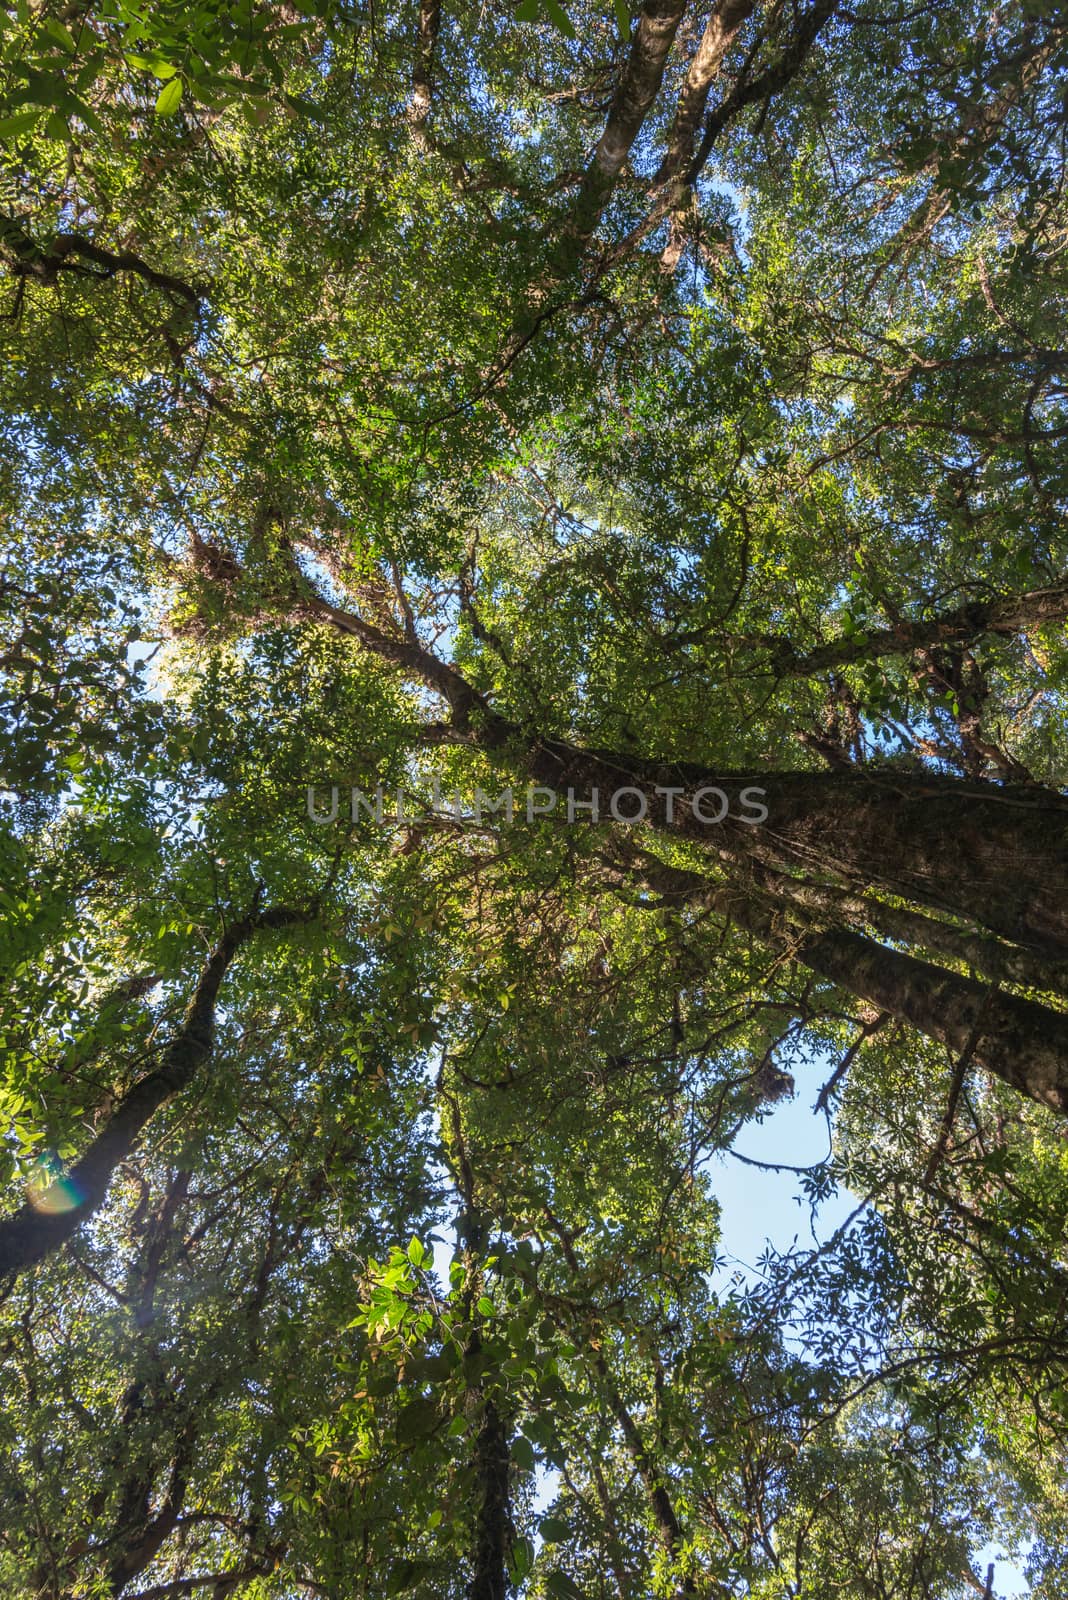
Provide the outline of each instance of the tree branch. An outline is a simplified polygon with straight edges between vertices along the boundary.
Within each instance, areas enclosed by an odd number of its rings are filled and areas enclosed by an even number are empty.
[[[189,1083],[197,1069],[211,1056],[214,1043],[215,1006],[220,985],[238,951],[260,930],[283,928],[310,921],[314,911],[282,907],[256,913],[233,924],[218,942],[201,974],[183,1023],[165,1051],[160,1066],[134,1084],[64,1180],[65,1190],[75,1198],[68,1209],[52,1212],[39,1209],[41,1197],[0,1221],[0,1280],[34,1265],[63,1245],[104,1202],[115,1169],[131,1154],[143,1129],[153,1116]]]
[[[0,217],[0,250],[15,276],[35,278],[45,284],[54,284],[59,272],[72,272],[80,275],[109,279],[121,273],[132,273],[153,286],[185,301],[196,310],[200,307],[206,295],[206,288],[153,268],[140,257],[129,251],[113,252],[77,233],[59,232],[47,247],[40,246],[15,218]],[[82,266],[79,262],[91,262],[91,267]]]
[[[838,8],[841,0],[817,0],[801,20],[791,41],[783,49],[777,61],[753,79],[740,78],[724,101],[709,114],[699,149],[685,176],[686,186],[693,186],[707,161],[718,135],[745,106],[768,100],[788,84],[801,68],[818,34]]]

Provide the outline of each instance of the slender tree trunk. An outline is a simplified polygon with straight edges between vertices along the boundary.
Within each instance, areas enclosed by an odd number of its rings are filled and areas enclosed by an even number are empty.
[[[605,1385],[611,1407],[621,1430],[626,1447],[634,1463],[645,1490],[660,1542],[669,1559],[674,1560],[684,1539],[684,1532],[675,1510],[665,1481],[648,1451],[630,1411],[612,1380],[604,1357],[598,1356],[595,1367]],[[679,1600],[687,1600],[698,1592],[694,1580],[688,1576],[682,1579],[678,1592]]]
[[[927,619],[914,620],[902,619],[890,627],[841,636],[807,650],[800,650],[788,639],[776,634],[727,637],[723,642],[733,649],[767,655],[770,670],[781,676],[813,676],[861,662],[913,654],[947,644],[972,642],[988,635],[1007,637],[1025,633],[1068,617],[1068,577],[1051,585],[1020,594],[998,596],[988,600],[972,601]],[[669,641],[670,649],[677,649],[704,635],[679,636]]]
[[[587,244],[640,130],[659,93],[670,49],[685,10],[685,0],[647,0],[633,36],[630,54],[604,128],[582,182],[566,234],[570,251]]]
[[[508,1429],[495,1400],[493,1387],[482,1374],[468,1385],[468,1407],[480,1407],[480,1425],[474,1448],[473,1463],[477,1497],[471,1556],[472,1578],[467,1600],[506,1600],[508,1588],[508,1560],[515,1532],[511,1517],[510,1482],[511,1454]],[[475,1176],[465,1140],[459,1104],[447,1091],[444,1096],[451,1136],[448,1161],[464,1205],[457,1220],[457,1240],[465,1270],[461,1302],[463,1316],[471,1321],[472,1329],[464,1355],[469,1359],[481,1355],[483,1319],[476,1306],[482,1289],[482,1266],[488,1242],[486,1219],[477,1201]]]
[[[475,1447],[475,1474],[480,1494],[475,1533],[473,1574],[469,1600],[506,1600],[508,1587],[507,1557],[512,1537],[509,1484],[510,1452],[507,1433],[495,1402],[491,1397],[483,1401],[482,1421]]]
[[[817,0],[801,17],[792,38],[783,45],[774,63],[754,77],[741,76],[729,94],[708,116],[700,144],[686,177],[686,182],[692,185],[700,174],[720,133],[747,105],[766,103],[791,81],[804,63],[819,33],[838,9],[841,0]]]
[[[236,922],[223,935],[205,966],[181,1028],[166,1049],[159,1067],[135,1083],[65,1179],[70,1202],[64,1210],[46,1211],[29,1202],[0,1223],[0,1280],[31,1266],[59,1248],[104,1201],[115,1169],[131,1154],[144,1127],[154,1115],[188,1084],[199,1067],[211,1057],[214,1040],[215,1007],[220,985],[237,952],[261,929],[279,928],[310,920],[311,912],[290,908],[276,908]]]
[[[408,109],[408,122],[418,140],[421,136],[432,104],[432,72],[441,16],[441,0],[421,0],[418,18],[418,37]]]
[[[755,9],[755,0],[717,0],[705,28],[701,41],[685,75],[666,151],[654,181],[655,186],[673,183],[687,170],[692,160],[697,133],[712,84],[718,75],[724,59],[738,33]]]

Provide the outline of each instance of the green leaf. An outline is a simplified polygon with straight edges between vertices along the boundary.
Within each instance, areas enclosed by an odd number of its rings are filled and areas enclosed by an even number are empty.
[[[545,1582],[546,1592],[560,1600],[584,1600],[583,1593],[566,1573],[558,1569],[547,1575]]]
[[[625,0],[613,0],[613,4],[618,27],[622,37],[625,41],[629,41],[631,37],[631,22],[628,7]]]
[[[530,1571],[534,1563],[535,1555],[534,1547],[528,1538],[518,1538],[512,1546],[510,1559],[508,1564],[510,1577],[513,1584],[518,1587]]]
[[[557,29],[568,37],[575,38],[576,34],[574,28],[562,6],[555,0],[542,0],[542,7],[549,20]]]
[[[568,1538],[570,1530],[568,1525],[563,1519],[555,1517],[547,1517],[539,1524],[539,1531],[542,1538],[545,1542],[551,1544],[560,1543]]]
[[[72,55],[77,54],[78,46],[73,36],[67,27],[55,18],[46,18],[42,25],[45,32],[66,51]]]
[[[124,57],[128,65],[143,71],[147,71],[158,77],[165,79],[172,77],[176,70],[164,57],[153,53],[148,55],[134,52],[127,52]]]
[[[419,1267],[425,1258],[425,1250],[418,1238],[413,1237],[409,1243],[407,1250],[407,1256],[412,1265]]]
[[[177,109],[182,97],[183,87],[181,78],[173,77],[160,92],[156,100],[155,109],[157,115],[162,116],[172,115]]]
[[[4,118],[0,118],[0,139],[11,138],[28,131],[36,126],[41,120],[44,114],[43,109],[35,108]]]
[[[414,1587],[424,1570],[424,1564],[408,1559],[402,1559],[390,1568],[387,1579],[387,1593],[392,1594],[399,1594]]]
[[[536,1464],[535,1452],[529,1440],[522,1435],[518,1435],[512,1442],[511,1447],[512,1458],[523,1470],[532,1471]]]

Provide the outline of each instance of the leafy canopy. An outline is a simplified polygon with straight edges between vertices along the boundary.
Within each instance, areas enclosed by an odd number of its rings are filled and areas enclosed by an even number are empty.
[[[487,5],[19,4],[0,7],[0,410],[3,973],[1,1582],[17,1600],[238,1596],[713,1597],[944,1600],[996,1590],[982,1551],[995,1538],[1018,1552],[1039,1597],[1066,1593],[1068,953],[1066,842],[1065,21],[1052,5],[648,3]],[[716,1187],[738,1135],[790,1098],[826,1117],[830,1153],[797,1177],[820,1236],[731,1275]],[[531,785],[602,809],[525,814]],[[720,785],[731,814],[706,825],[691,796]],[[379,823],[350,789],[409,797]],[[616,787],[644,802],[634,827],[605,810]],[[742,787],[764,791],[766,822],[738,820]],[[836,1192],[854,1199],[840,1228],[817,1220]],[[511,787],[514,815],[481,805]]]

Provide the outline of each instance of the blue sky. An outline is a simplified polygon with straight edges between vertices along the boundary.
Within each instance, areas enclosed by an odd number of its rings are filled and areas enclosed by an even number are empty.
[[[799,1176],[793,1172],[769,1172],[750,1167],[728,1151],[710,1161],[710,1177],[722,1208],[722,1252],[727,1259],[726,1273],[742,1270],[747,1276],[756,1275],[756,1264],[769,1240],[780,1250],[786,1250],[796,1241],[804,1246],[813,1242],[808,1205],[801,1196]],[[811,1109],[819,1086],[813,1081],[804,1083],[792,1100],[782,1102],[761,1124],[750,1123],[739,1132],[731,1147],[741,1155],[764,1162],[783,1162],[799,1168],[819,1161],[828,1155],[827,1118]],[[845,1220],[857,1202],[855,1197],[841,1193],[821,1206],[816,1231],[820,1243]]]

